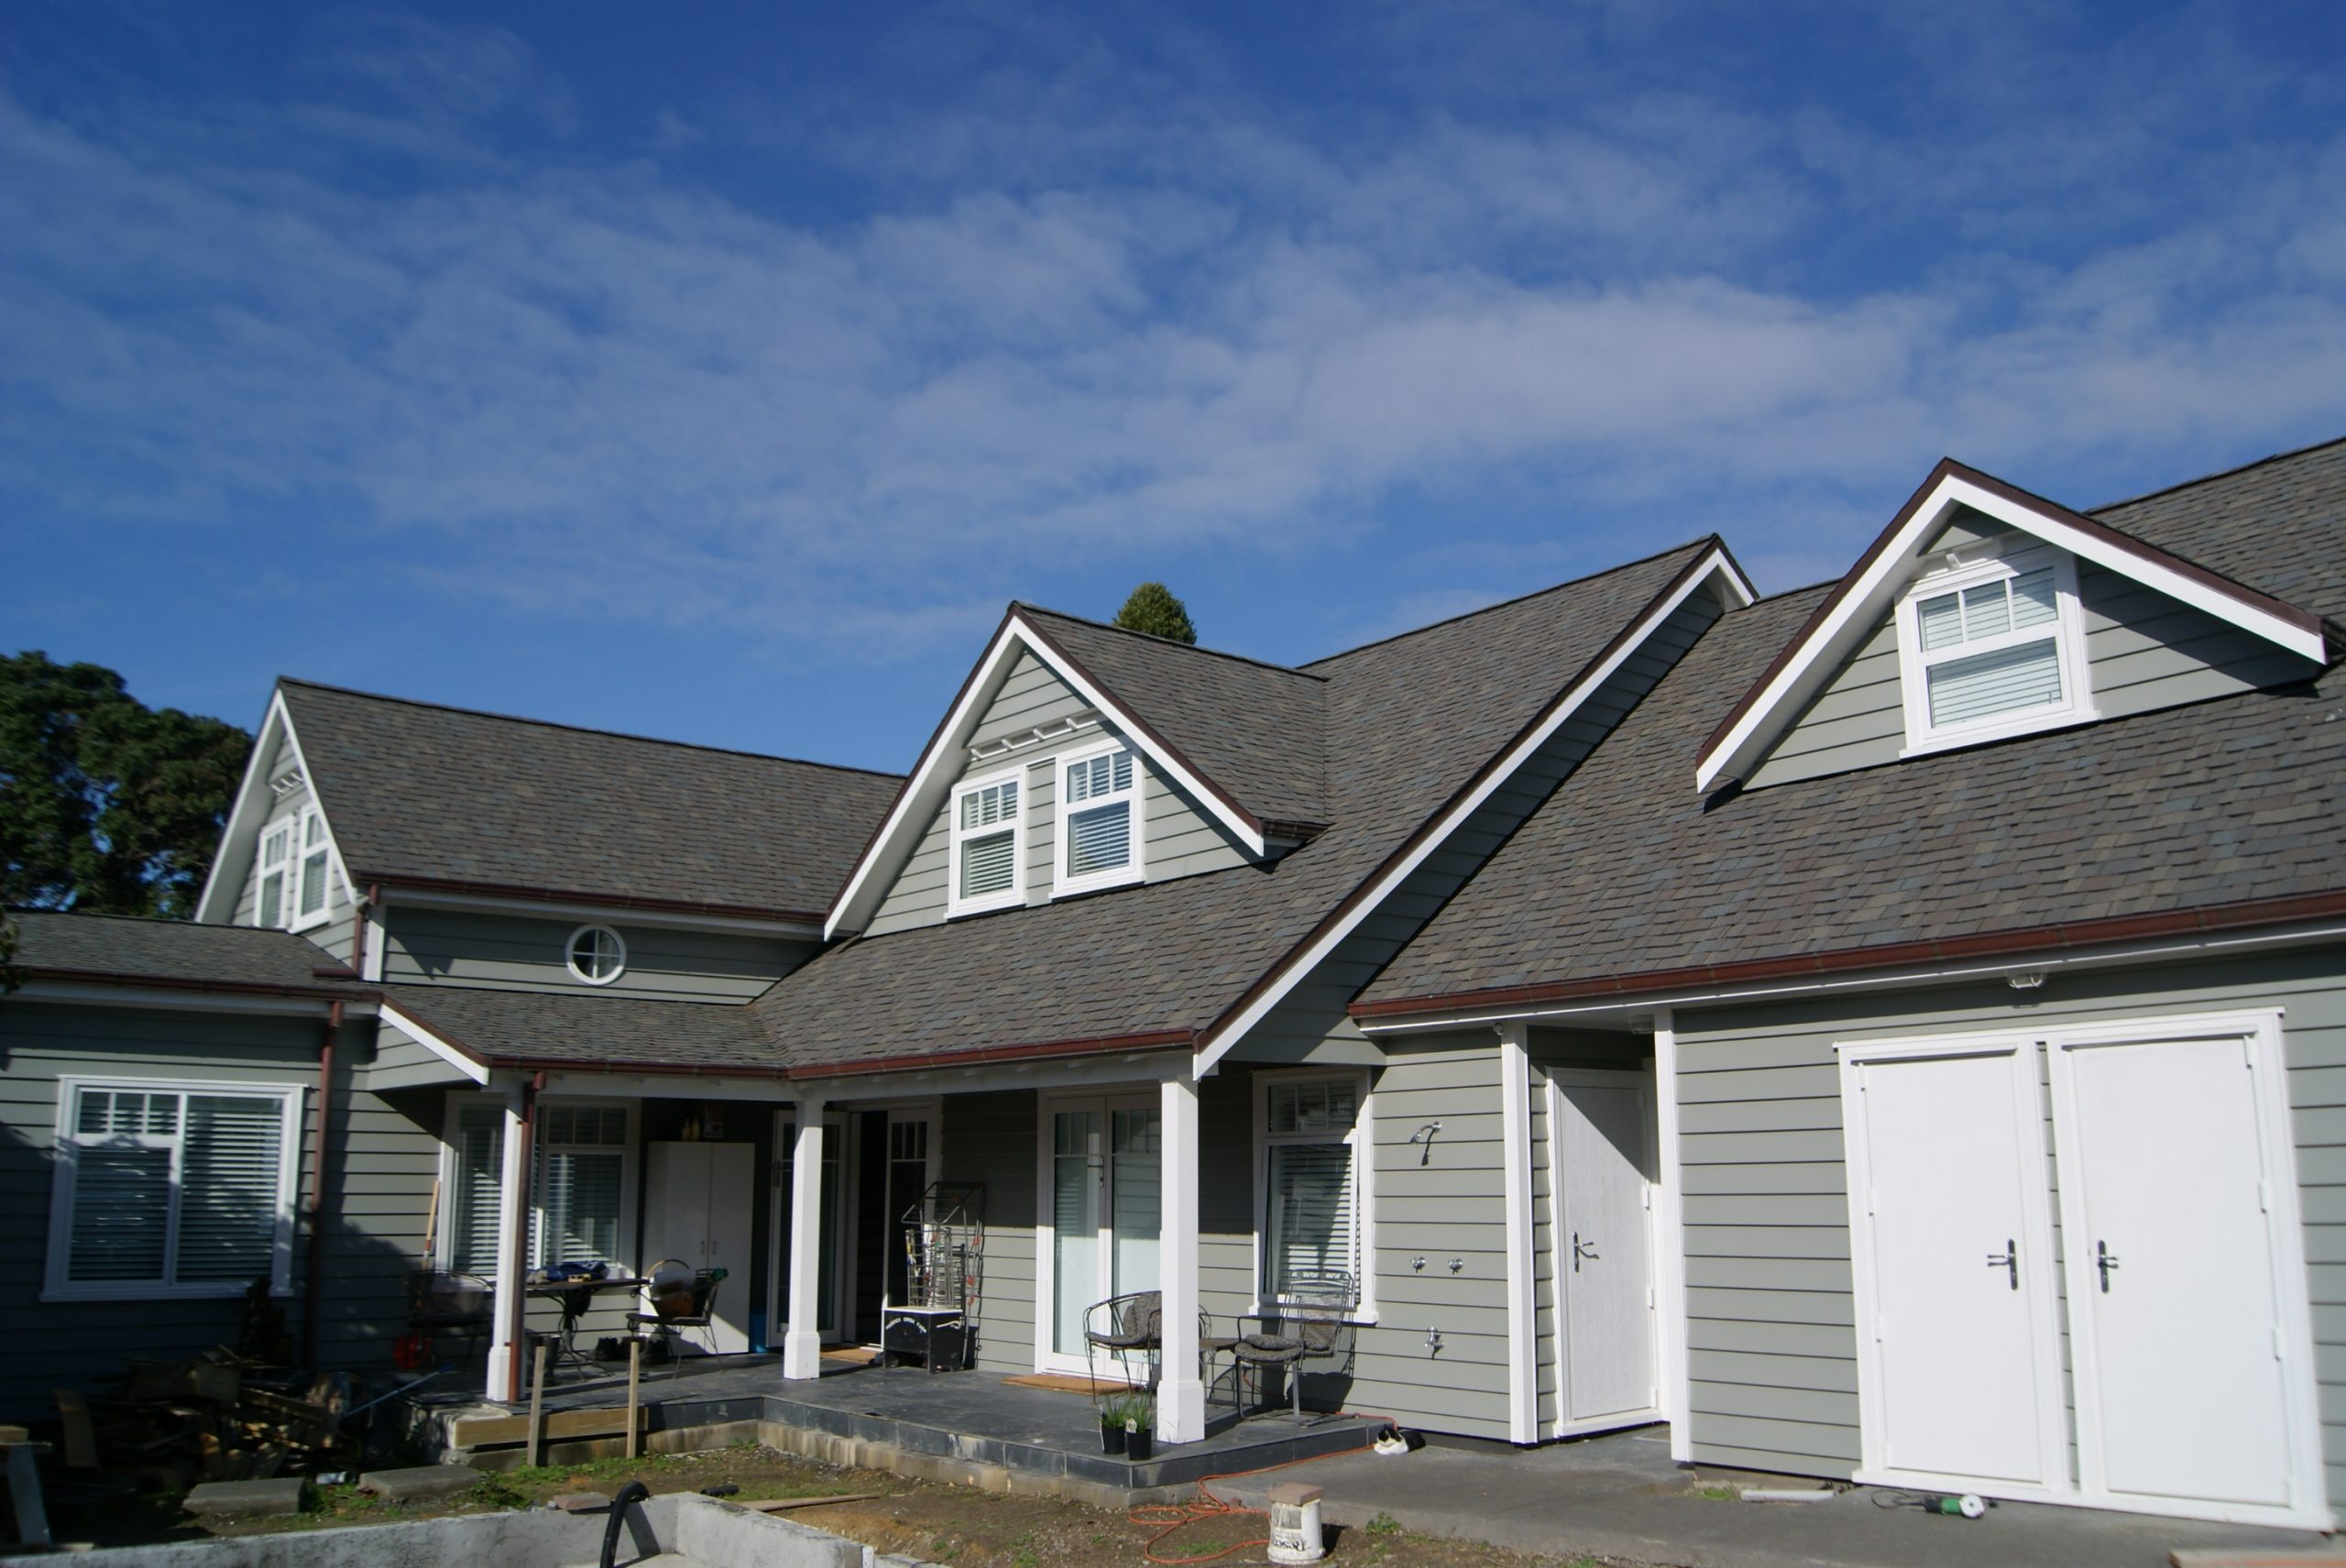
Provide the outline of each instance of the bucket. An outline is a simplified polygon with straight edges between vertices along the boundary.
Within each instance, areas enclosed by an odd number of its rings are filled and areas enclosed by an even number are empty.
[[[1324,1533],[1321,1521],[1322,1487],[1290,1482],[1273,1488],[1270,1493],[1270,1542],[1267,1560],[1276,1564],[1306,1564],[1319,1563],[1324,1556]]]

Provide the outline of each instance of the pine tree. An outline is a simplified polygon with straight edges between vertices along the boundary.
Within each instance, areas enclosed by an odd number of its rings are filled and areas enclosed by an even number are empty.
[[[1162,584],[1151,580],[1136,587],[1113,622],[1122,628],[1194,645],[1198,636],[1183,603]]]

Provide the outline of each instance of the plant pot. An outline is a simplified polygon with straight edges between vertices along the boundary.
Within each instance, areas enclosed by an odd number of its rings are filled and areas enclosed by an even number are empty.
[[[1125,1431],[1124,1447],[1126,1457],[1135,1463],[1148,1460],[1153,1456],[1154,1440],[1153,1429],[1146,1427],[1137,1427]]]
[[[1122,1454],[1127,1453],[1127,1432],[1122,1426],[1103,1421],[1100,1430],[1103,1453],[1111,1454]]]

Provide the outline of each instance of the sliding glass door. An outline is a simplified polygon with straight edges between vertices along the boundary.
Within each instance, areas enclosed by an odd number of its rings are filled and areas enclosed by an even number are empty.
[[[1047,1304],[1040,1356],[1046,1365],[1076,1371],[1086,1367],[1084,1325],[1087,1309],[1112,1297],[1159,1288],[1160,1122],[1154,1094],[1054,1098],[1046,1102],[1042,1132],[1047,1143],[1043,1194],[1048,1223],[1044,1236],[1042,1297]]]

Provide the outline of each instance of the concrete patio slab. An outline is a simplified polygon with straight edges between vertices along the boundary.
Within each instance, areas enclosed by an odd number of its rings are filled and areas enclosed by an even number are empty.
[[[1725,1469],[1678,1467],[1669,1458],[1667,1430],[1656,1427],[1527,1451],[1431,1446],[1407,1455],[1349,1454],[1321,1459],[1291,1473],[1215,1484],[1217,1495],[1261,1507],[1275,1482],[1302,1475],[1324,1487],[1323,1517],[1331,1523],[1359,1530],[1382,1513],[1419,1534],[1480,1541],[1540,1555],[1588,1554],[1676,1568],[2165,1568],[2176,1549],[2303,1549],[2326,1545],[2321,1536],[2054,1506],[2002,1503],[1977,1521],[1876,1505],[1877,1489],[1842,1491],[1827,1501],[1792,1506],[1713,1499],[1697,1489],[1795,1483]]]
[[[187,1513],[211,1517],[270,1517],[297,1514],[302,1511],[310,1483],[301,1476],[285,1476],[267,1479],[203,1483],[193,1487],[181,1505]]]
[[[356,1486],[359,1492],[376,1495],[394,1503],[446,1497],[468,1490],[480,1481],[478,1473],[467,1466],[436,1464],[369,1472],[362,1475]]]

